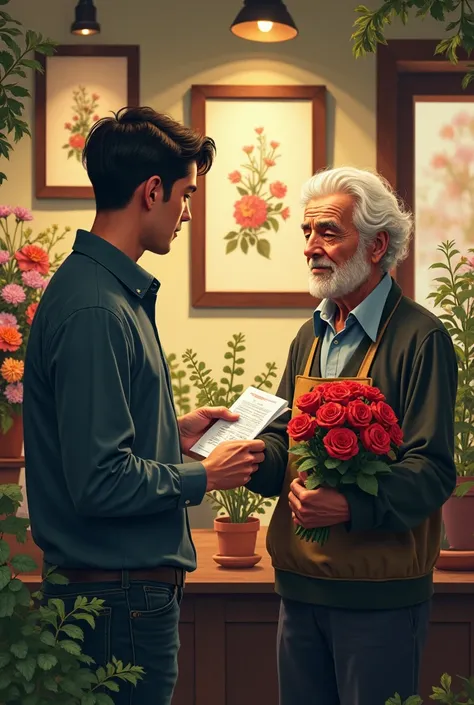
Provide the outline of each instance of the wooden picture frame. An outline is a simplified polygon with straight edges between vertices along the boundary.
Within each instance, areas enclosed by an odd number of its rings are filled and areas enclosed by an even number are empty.
[[[132,45],[60,45],[51,58],[36,53],[35,59],[42,65],[44,73],[35,72],[35,198],[82,199],[93,199],[93,189],[84,171],[80,171],[80,154],[86,133],[93,123],[95,117],[103,117],[123,107],[139,105],[139,47]],[[84,75],[87,88],[79,83]],[[100,96],[101,86],[105,95]],[[80,108],[78,114],[74,114],[76,108]],[[81,133],[76,132],[80,124]]]
[[[386,178],[411,210],[415,211],[415,103],[434,98],[440,102],[451,99],[461,102],[474,100],[474,83],[464,90],[461,86],[462,76],[468,69],[469,60],[464,51],[459,53],[460,60],[456,65],[449,62],[444,55],[434,53],[439,40],[409,40],[389,40],[387,45],[379,45],[377,49],[376,147],[377,153],[377,171]],[[408,256],[392,274],[401,287],[405,295],[415,299],[416,280],[415,253],[416,231]]]
[[[307,291],[307,272],[300,227],[301,212],[299,200],[301,184],[326,165],[326,87],[303,85],[250,86],[246,85],[193,85],[191,89],[191,121],[193,128],[214,138],[217,144],[217,158],[209,174],[198,179],[199,187],[193,198],[193,219],[191,225],[191,304],[197,308],[315,308],[315,301]],[[264,187],[272,192],[267,202],[274,196],[280,203],[268,205],[268,218],[261,227],[261,232],[273,230],[287,240],[273,241],[257,234],[252,241],[252,233],[257,233],[256,220],[242,215],[245,195],[259,193],[254,189],[262,188],[263,177],[255,176],[257,186],[243,188],[253,178],[250,163],[261,164],[275,167],[273,183]],[[269,268],[268,250],[276,241],[273,273]],[[238,255],[241,268],[236,275],[236,259],[224,260],[223,253]],[[286,186],[282,181],[282,164],[286,164],[286,178],[291,179],[294,187]],[[285,148],[282,161],[277,163],[280,133],[284,135],[281,151]],[[227,232],[233,209],[238,231]],[[230,276],[241,278],[233,290],[226,279]],[[274,278],[276,289],[266,290],[265,276],[269,280]],[[241,165],[242,171],[229,171],[242,160],[249,159],[249,164]],[[285,196],[291,197],[291,208],[286,205]],[[247,238],[247,251],[241,242]],[[222,229],[217,221],[222,215]],[[207,261],[212,253],[212,267]],[[264,219],[262,212],[254,218]],[[214,249],[209,250],[208,237]],[[259,237],[267,243],[259,245]],[[229,243],[234,236],[236,244]],[[212,196],[212,208],[208,203]]]

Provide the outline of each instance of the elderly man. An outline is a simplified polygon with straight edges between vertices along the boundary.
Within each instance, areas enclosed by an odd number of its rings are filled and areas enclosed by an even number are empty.
[[[456,476],[453,453],[457,365],[451,338],[437,317],[405,296],[389,273],[406,255],[413,221],[384,181],[372,172],[343,167],[318,173],[303,186],[305,255],[309,266],[310,294],[323,301],[293,340],[278,395],[291,400],[308,391],[323,378],[368,377],[379,387],[399,418],[405,436],[400,456],[388,475],[381,476],[378,496],[374,497],[349,484],[343,494],[329,487],[306,491],[288,457],[287,414],[265,432],[266,457],[247,487],[266,496],[281,495],[268,532],[268,545],[276,575],[276,592],[282,597],[278,636],[278,661],[280,705],[382,705],[397,691],[403,699],[417,692],[420,661],[429,621],[433,569],[440,548],[441,507],[453,491]],[[295,535],[295,522],[306,528],[331,526],[330,538],[324,545],[303,541]]]

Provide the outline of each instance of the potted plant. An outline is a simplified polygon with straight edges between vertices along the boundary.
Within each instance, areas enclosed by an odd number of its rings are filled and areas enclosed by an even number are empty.
[[[52,251],[71,228],[67,227],[61,232],[56,224],[37,235],[26,225],[33,220],[32,212],[22,207],[0,206],[0,430],[0,458],[18,458],[21,454],[23,440],[22,417],[21,411],[23,398],[22,380],[24,368],[24,360],[30,327],[39,301],[51,275],[55,272],[63,258],[63,254],[52,255]],[[2,471],[2,482],[18,482],[19,469],[10,471],[12,475],[7,478]]]
[[[45,705],[52,703],[59,705],[113,705],[113,700],[108,693],[118,692],[121,683],[136,684],[145,671],[139,666],[125,665],[114,658],[111,663],[94,665],[93,660],[81,651],[84,629],[94,627],[103,610],[103,599],[78,597],[73,610],[66,614],[64,600],[51,598],[46,604],[39,604],[43,600],[42,587],[32,594],[18,575],[38,569],[31,557],[19,554],[13,555],[4,536],[13,535],[19,543],[25,540],[28,520],[19,518],[16,513],[22,501],[22,492],[17,484],[0,485],[0,704],[5,705]],[[51,571],[47,576],[48,581],[58,584],[67,584],[67,578]]]
[[[257,515],[265,513],[265,508],[271,507],[273,503],[271,499],[261,497],[244,487],[233,490],[222,490],[209,492],[207,496],[217,513],[214,523],[214,528],[217,534],[219,551],[213,557],[219,564],[231,567],[249,567],[256,564],[261,558],[255,551],[257,533],[260,527],[260,521]],[[203,361],[199,361],[196,353],[190,348],[182,355],[182,360],[189,372],[189,379],[197,391],[196,408],[207,405],[230,407],[244,390],[244,385],[235,381],[244,374],[243,365],[245,361],[241,354],[245,351],[245,336],[241,333],[232,335],[232,340],[227,342],[228,350],[224,355],[226,362],[220,384],[211,376],[212,372]],[[183,414],[191,410],[190,386],[186,379],[186,370],[181,369],[174,353],[168,357],[173,385],[173,392],[178,413]],[[274,362],[266,362],[266,371],[255,377],[253,383],[256,388],[272,389],[272,379],[276,377],[276,366]]]
[[[443,261],[432,264],[430,268],[444,270],[442,276],[436,278],[437,288],[429,296],[443,311],[440,317],[450,334],[455,348],[458,364],[458,386],[455,411],[455,459],[457,474],[457,486],[452,496],[443,507],[443,518],[447,540],[451,549],[458,551],[474,551],[474,249],[469,250],[468,256],[461,257],[453,241],[446,241],[437,247],[443,256]],[[442,551],[441,562],[438,567],[442,566],[446,554]]]

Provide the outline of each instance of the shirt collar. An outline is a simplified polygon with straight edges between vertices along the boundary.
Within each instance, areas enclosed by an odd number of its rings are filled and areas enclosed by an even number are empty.
[[[349,321],[351,317],[357,320],[359,324],[370,339],[375,342],[377,335],[383,311],[387,298],[392,286],[392,280],[388,272],[371,293],[357,306],[350,312],[347,320]],[[328,323],[332,323],[334,316],[336,305],[331,299],[324,299],[323,300],[313,314],[314,329],[316,337],[321,337]]]
[[[92,259],[109,271],[119,280],[134,294],[142,299],[151,287],[155,291],[159,290],[160,284],[151,274],[147,272],[124,253],[106,240],[87,231],[79,229],[77,232],[73,250]]]

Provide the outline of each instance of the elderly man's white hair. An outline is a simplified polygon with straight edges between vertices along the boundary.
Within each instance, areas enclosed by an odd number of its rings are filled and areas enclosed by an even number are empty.
[[[301,195],[303,206],[307,205],[310,200],[329,195],[343,193],[354,197],[356,204],[353,217],[353,221],[362,241],[366,246],[375,239],[377,232],[386,231],[389,236],[388,249],[380,263],[383,271],[387,272],[397,265],[407,256],[413,227],[413,217],[397,198],[387,181],[379,175],[373,172],[352,167],[339,167],[318,172],[303,185]]]

